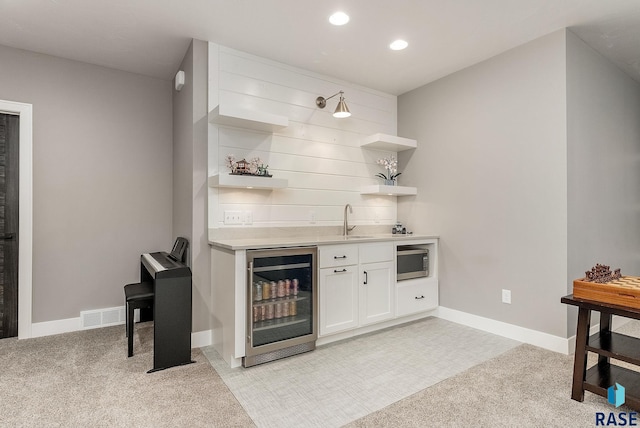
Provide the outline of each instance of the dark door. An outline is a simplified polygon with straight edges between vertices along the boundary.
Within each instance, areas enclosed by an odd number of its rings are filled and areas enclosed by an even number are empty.
[[[6,114],[0,114],[0,338],[17,337],[18,301],[18,205],[19,149],[19,116]]]

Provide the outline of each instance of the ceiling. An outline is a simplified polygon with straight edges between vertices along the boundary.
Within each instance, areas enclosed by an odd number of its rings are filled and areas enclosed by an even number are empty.
[[[632,0],[261,0],[0,0],[0,44],[170,80],[174,76],[192,38],[205,40],[393,94],[398,95],[551,32],[567,27],[640,82],[640,1]],[[347,25],[339,27],[328,24],[328,16],[339,9],[352,17]],[[409,41],[409,47],[402,51],[391,51],[387,45],[398,37]]]

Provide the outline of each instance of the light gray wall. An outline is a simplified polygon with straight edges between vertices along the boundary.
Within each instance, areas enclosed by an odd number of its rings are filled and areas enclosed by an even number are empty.
[[[207,138],[208,126],[207,117],[208,43],[197,40],[193,40],[186,53],[180,68],[186,74],[185,85],[180,92],[173,90],[174,145],[173,156],[174,177],[173,182],[173,235],[186,237],[190,240],[189,259],[193,277],[193,320],[192,331],[196,332],[210,329],[210,263],[207,228]]]
[[[566,336],[567,308],[559,302],[566,289],[567,272],[566,91],[565,58],[565,30],[546,36],[398,97],[398,135],[419,140],[416,151],[399,153],[403,182],[419,188],[417,197],[398,198],[398,218],[414,231],[440,234],[440,304],[445,307],[560,336]],[[501,289],[512,290],[512,305],[501,303]]]
[[[573,279],[584,277],[584,272],[597,263],[601,263],[621,268],[623,274],[640,276],[640,85],[596,52],[571,32],[567,32],[568,180],[568,293]],[[575,329],[577,311],[571,310],[568,322],[569,332]]]
[[[167,248],[171,245],[172,161],[171,82],[82,63],[0,46],[0,99],[33,104],[33,323],[78,317],[81,310],[123,306],[123,284],[139,280],[139,257],[141,253]]]

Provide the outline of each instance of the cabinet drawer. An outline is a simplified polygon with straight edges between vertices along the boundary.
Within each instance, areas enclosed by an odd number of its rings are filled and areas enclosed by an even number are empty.
[[[438,285],[437,281],[422,279],[412,280],[402,281],[401,285],[397,285],[397,306],[396,315],[401,316],[437,308],[438,304]]]
[[[332,245],[320,246],[318,247],[319,257],[319,268],[353,265],[358,264],[358,246],[354,244],[348,244],[344,245]]]
[[[359,253],[359,263],[374,263],[388,261],[393,261],[394,248],[392,243],[388,242],[381,242],[377,243],[360,244]]]

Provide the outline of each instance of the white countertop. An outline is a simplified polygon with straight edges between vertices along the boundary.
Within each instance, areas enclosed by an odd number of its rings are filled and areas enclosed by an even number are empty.
[[[209,245],[233,250],[260,249],[290,247],[353,243],[379,242],[383,241],[406,242],[410,242],[431,239],[439,239],[437,235],[392,234],[361,235],[354,234],[354,235],[346,237],[339,235],[317,236],[279,237],[209,240]]]

